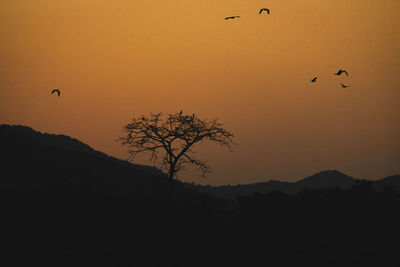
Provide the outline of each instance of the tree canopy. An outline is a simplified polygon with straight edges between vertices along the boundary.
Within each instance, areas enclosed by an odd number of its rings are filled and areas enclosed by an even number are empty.
[[[204,176],[211,170],[206,161],[195,158],[194,145],[206,141],[212,142],[231,150],[233,143],[234,134],[223,128],[221,123],[216,119],[201,119],[195,114],[185,115],[181,112],[173,114],[164,114],[162,113],[152,114],[131,119],[133,120],[122,128],[125,134],[120,140],[123,145],[127,145],[131,161],[139,154],[144,153],[149,154],[149,158],[155,165],[168,173],[168,177],[172,182],[178,171],[183,169],[187,165],[194,165],[201,171],[201,175]]]

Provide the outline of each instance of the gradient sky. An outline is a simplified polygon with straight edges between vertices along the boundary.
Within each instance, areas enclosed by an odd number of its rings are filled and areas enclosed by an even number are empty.
[[[188,1],[184,0],[17,0],[0,0],[0,123],[27,125],[38,131],[70,135],[103,152],[123,159],[127,158],[126,149],[114,140],[122,134],[121,129],[133,117],[151,112],[193,112],[204,118],[217,118],[236,135],[237,145],[232,153],[217,146],[207,145],[199,147],[199,157],[208,160],[213,171],[206,179],[199,177],[199,173],[190,171],[179,174],[181,180],[204,184],[245,184],[273,179],[293,181],[322,170],[336,169],[354,177],[372,179],[400,173],[400,0],[271,0],[267,1],[219,0]],[[332,75],[340,68],[348,70],[350,77]],[[271,9],[271,15],[258,15],[259,9],[265,7]],[[49,94],[52,88],[61,88],[61,97]],[[224,21],[224,16],[240,15],[241,19]],[[341,88],[339,82],[351,85],[348,89]],[[318,75],[317,84],[308,81]]]

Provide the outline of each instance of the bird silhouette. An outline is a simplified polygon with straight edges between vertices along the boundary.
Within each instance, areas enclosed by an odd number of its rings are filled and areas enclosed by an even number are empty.
[[[262,8],[261,10],[260,8],[259,14],[260,14],[264,11],[266,11],[268,15],[269,13],[270,15],[270,10],[266,8]]]
[[[240,16],[231,16],[229,17],[225,17],[224,19],[226,20],[231,19],[240,18]]]
[[[343,73],[345,73],[348,77],[348,72],[345,70],[340,69],[337,73],[334,73],[334,75],[338,75],[338,76],[342,74]]]
[[[60,96],[60,90],[58,89],[54,89],[50,92],[52,93],[50,94],[57,93],[58,96]]]
[[[316,82],[317,78],[318,77],[314,77],[311,81],[312,82]]]
[[[340,69],[338,72],[334,73],[334,75],[341,75],[342,72],[344,72]]]
[[[182,115],[182,109],[179,114],[180,115]]]
[[[346,88],[351,86],[345,85],[342,83],[340,83],[343,88]]]

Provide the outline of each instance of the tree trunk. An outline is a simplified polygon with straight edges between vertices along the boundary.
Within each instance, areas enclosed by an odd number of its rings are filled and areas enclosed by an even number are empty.
[[[174,174],[175,164],[172,164],[170,168],[168,180],[168,201],[169,201],[171,205],[173,200],[174,182]]]

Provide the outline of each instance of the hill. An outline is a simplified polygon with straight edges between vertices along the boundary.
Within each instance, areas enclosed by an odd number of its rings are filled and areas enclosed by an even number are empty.
[[[400,191],[400,175],[392,175],[376,181],[375,182],[376,187],[381,189],[387,187],[392,187]]]
[[[144,195],[151,195],[156,196],[162,194],[165,190],[166,183],[163,173],[158,169],[148,166],[133,164],[107,155],[92,148],[76,139],[63,135],[57,135],[37,132],[27,126],[18,126],[0,125],[0,139],[2,164],[4,167],[1,182],[2,188],[13,188],[20,191],[25,191],[39,187],[44,188],[51,184],[62,183],[67,187],[76,188],[89,187],[93,190],[115,194],[121,196]]]
[[[56,183],[62,183],[73,188],[89,187],[95,191],[111,193],[120,196],[145,195],[160,196],[165,194],[166,186],[165,176],[159,169],[148,166],[135,164],[109,156],[92,148],[78,140],[65,135],[58,135],[38,132],[29,127],[21,126],[0,125],[0,139],[2,164],[4,165],[3,173],[8,173],[1,180],[2,189],[11,187],[20,190],[29,190],[33,187],[44,187]],[[288,194],[295,194],[307,188],[316,190],[330,188],[338,188],[345,189],[350,188],[358,179],[334,170],[320,172],[295,182],[285,182],[273,180],[245,185],[203,186],[177,182],[178,191],[191,193],[195,190],[202,193],[210,193],[218,197],[234,200],[239,196],[252,195],[256,193],[267,193],[273,191],[278,191]],[[400,190],[400,175],[395,175],[373,182],[378,188],[393,186]]]
[[[77,140],[63,135],[54,135],[35,131],[29,127],[19,126],[0,125],[0,152],[2,166],[0,180],[0,200],[1,206],[0,227],[7,230],[3,233],[0,244],[4,248],[0,262],[2,266],[24,266],[29,262],[56,262],[57,266],[90,265],[116,264],[122,261],[135,262],[138,257],[145,261],[155,253],[162,259],[169,255],[165,250],[170,240],[181,238],[181,244],[186,244],[190,239],[186,237],[193,224],[196,228],[214,221],[223,216],[229,201],[221,200],[209,194],[197,192],[178,182],[174,184],[174,198],[168,198],[167,179],[160,170],[151,167],[132,164],[97,151]],[[202,235],[196,231],[189,236]]]
[[[318,190],[325,189],[338,188],[343,190],[351,188],[359,179],[351,177],[336,170],[325,170],[295,182],[285,182],[273,180],[269,181],[243,185],[239,185],[209,186],[192,185],[192,187],[201,192],[207,192],[215,195],[221,197],[233,200],[240,196],[249,196],[257,193],[264,194],[274,191],[279,191],[286,194],[292,195],[300,192],[305,189]],[[384,186],[393,187],[400,191],[400,175],[396,175],[388,177],[372,182],[378,189],[382,189]]]
[[[343,263],[365,264],[370,262],[376,266],[399,266],[383,264],[398,263],[398,256],[400,235],[397,211],[400,201],[400,195],[393,190],[376,191],[371,183],[355,179],[337,171],[323,171],[294,183],[273,181],[240,186],[208,187],[192,186],[177,182],[174,198],[167,198],[165,176],[155,168],[137,165],[108,156],[68,136],[39,133],[28,127],[0,125],[0,135],[2,174],[0,180],[0,227],[4,229],[0,243],[3,249],[2,266],[25,266],[36,262],[62,266],[91,265],[102,266],[258,266],[262,263],[267,266],[275,263],[288,264],[301,263],[305,266],[316,265],[339,266]],[[391,176],[376,182],[375,186],[382,188],[398,183],[400,176]],[[239,195],[248,194],[234,202],[213,196],[208,191],[232,199]],[[328,187],[351,187],[344,190],[322,190]],[[298,192],[305,188],[315,189]]]

